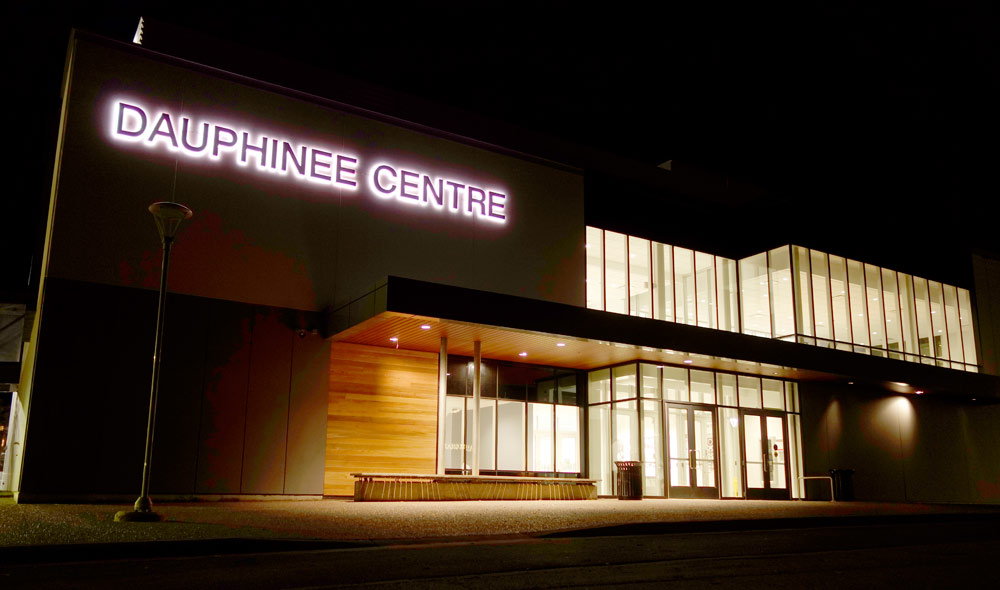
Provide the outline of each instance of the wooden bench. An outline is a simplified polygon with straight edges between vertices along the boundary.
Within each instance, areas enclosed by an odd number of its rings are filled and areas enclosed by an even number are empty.
[[[443,501],[466,500],[580,500],[597,499],[596,480],[568,478],[489,476],[364,473],[351,473],[355,480],[354,501]]]

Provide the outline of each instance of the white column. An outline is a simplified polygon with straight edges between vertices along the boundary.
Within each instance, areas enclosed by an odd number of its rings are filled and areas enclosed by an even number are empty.
[[[473,402],[473,433],[472,464],[472,476],[480,476],[480,443],[481,439],[480,416],[481,388],[481,341],[474,341],[474,348]]]
[[[438,412],[437,445],[437,475],[445,475],[445,448],[446,414],[447,376],[448,361],[447,354],[447,338],[442,336],[440,340],[439,363],[438,392]]]

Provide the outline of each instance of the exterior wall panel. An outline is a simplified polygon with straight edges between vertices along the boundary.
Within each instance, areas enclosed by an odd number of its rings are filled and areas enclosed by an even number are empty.
[[[241,492],[247,494],[283,494],[288,419],[289,379],[291,373],[292,331],[284,313],[272,308],[257,308],[254,314],[253,337],[247,399],[246,424],[243,445],[243,464]]]
[[[353,495],[354,487],[350,472],[431,474],[435,472],[437,445],[437,390],[438,354],[334,342],[331,348],[330,381],[324,495]]]
[[[206,339],[207,357],[200,432],[196,492],[202,494],[236,494],[241,492],[242,465],[245,434],[247,393],[252,333],[252,306],[216,303],[210,320]]]
[[[330,343],[317,334],[305,332],[293,338],[292,373],[289,400],[288,437],[286,449],[284,494],[323,494],[330,357]]]
[[[830,468],[854,469],[853,481],[856,500],[885,501],[1000,503],[1000,453],[996,450],[1000,441],[1000,413],[997,406],[984,406],[934,398],[930,396],[886,396],[852,385],[849,392],[834,386],[813,383],[801,383],[800,393],[803,410],[803,446],[806,475],[827,475]],[[825,497],[818,484],[809,483],[810,497]]]
[[[210,314],[203,301],[193,298],[170,296],[167,303],[160,385],[157,408],[150,488],[160,493],[177,494],[192,494],[195,488],[206,357],[206,340]],[[151,357],[153,343],[152,338],[145,349]],[[151,370],[151,359],[148,359],[146,371]],[[150,375],[147,375],[147,401]]]

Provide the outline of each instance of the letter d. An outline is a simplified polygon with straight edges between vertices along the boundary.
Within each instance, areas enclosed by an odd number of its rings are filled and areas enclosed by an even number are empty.
[[[145,113],[140,107],[128,104],[123,102],[119,102],[116,134],[132,137],[137,137],[143,134],[147,125],[147,118]],[[135,131],[124,130],[125,118],[125,109],[129,109],[137,114],[141,123],[139,129]]]

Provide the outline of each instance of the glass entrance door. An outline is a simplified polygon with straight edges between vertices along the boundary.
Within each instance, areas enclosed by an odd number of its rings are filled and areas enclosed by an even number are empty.
[[[743,415],[745,480],[747,488],[747,499],[789,499],[785,419],[784,414],[779,412],[757,411],[743,410]]]
[[[669,496],[679,498],[718,498],[715,439],[716,435],[714,412],[697,406],[680,404],[667,404],[669,463]]]

